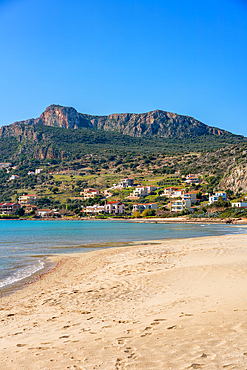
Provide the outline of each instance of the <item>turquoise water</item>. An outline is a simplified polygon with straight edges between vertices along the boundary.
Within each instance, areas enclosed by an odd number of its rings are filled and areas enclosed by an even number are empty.
[[[247,230],[243,227],[233,227],[229,225],[189,224],[166,224],[144,223],[135,223],[123,221],[106,221],[102,220],[86,221],[31,221],[5,220],[0,222],[0,289],[22,281],[36,273],[44,270],[46,263],[46,259],[47,255],[62,253],[85,252],[95,249],[95,244],[108,244],[114,247],[122,243],[145,240],[199,237],[208,236],[245,233]]]

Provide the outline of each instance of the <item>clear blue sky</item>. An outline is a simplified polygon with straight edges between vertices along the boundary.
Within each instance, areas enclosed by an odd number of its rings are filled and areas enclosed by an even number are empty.
[[[113,113],[133,112],[138,113],[159,109],[191,116],[209,125],[219,127],[247,137],[247,0],[209,0],[205,1],[191,0],[24,0],[0,0],[0,126],[19,120],[37,117],[51,104],[72,106],[82,113],[97,115],[106,115]]]

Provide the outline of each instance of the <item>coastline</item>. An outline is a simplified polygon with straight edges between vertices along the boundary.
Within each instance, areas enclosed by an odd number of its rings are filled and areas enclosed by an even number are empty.
[[[197,238],[161,240],[134,242],[123,247],[105,249],[84,253],[51,256],[51,261],[58,265],[50,272],[41,276],[32,284],[23,289],[1,299],[1,314],[0,356],[1,364],[6,370],[61,369],[164,369],[181,369],[194,368],[217,369],[224,367],[241,369],[246,367],[247,350],[246,345],[247,234]]]
[[[195,224],[199,223],[216,224],[228,224],[243,225],[247,225],[247,218],[225,218],[221,219],[215,218],[196,218],[178,217],[160,218],[156,217],[144,218],[124,218],[126,217],[120,218],[110,218],[103,219],[91,217],[72,217],[54,218],[50,218],[42,217],[44,218],[36,219],[33,218],[31,219],[22,218],[18,219],[7,219],[10,221],[17,221],[15,220],[22,221],[94,221],[94,220],[103,222],[108,220],[113,221],[138,222],[137,223],[153,222],[156,223],[182,223]],[[6,221],[6,219],[2,219],[2,221]]]

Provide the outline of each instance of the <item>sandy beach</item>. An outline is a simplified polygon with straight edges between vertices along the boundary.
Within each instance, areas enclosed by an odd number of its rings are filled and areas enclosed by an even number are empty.
[[[81,254],[67,255],[52,257],[58,263],[55,269],[24,289],[1,299],[0,304],[1,327],[0,338],[0,368],[5,370],[94,369],[108,370],[115,369],[209,369],[247,369],[247,234],[212,237],[135,243],[121,248],[107,249]]]

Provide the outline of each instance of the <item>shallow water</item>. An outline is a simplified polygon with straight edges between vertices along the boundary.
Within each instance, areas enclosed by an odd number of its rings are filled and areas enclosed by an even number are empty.
[[[46,257],[51,254],[81,252],[85,252],[96,249],[96,247],[106,248],[107,246],[116,247],[125,243],[136,241],[162,239],[184,238],[246,233],[246,228],[219,224],[215,225],[205,224],[167,224],[145,223],[137,223],[122,221],[103,220],[83,221],[31,221],[5,220],[0,222],[0,289],[9,286],[26,281],[27,278],[38,272],[43,272],[46,265]]]

